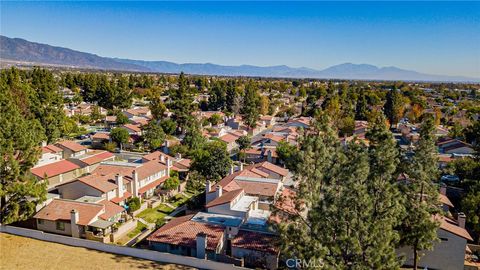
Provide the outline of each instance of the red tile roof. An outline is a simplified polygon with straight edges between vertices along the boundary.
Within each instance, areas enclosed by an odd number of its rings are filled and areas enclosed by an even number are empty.
[[[124,195],[121,197],[116,197],[110,200],[111,202],[115,203],[119,204],[118,203],[131,197],[133,195],[130,192],[126,191],[124,191]]]
[[[239,196],[244,192],[243,189],[239,189],[224,193],[219,197],[213,200],[206,204],[206,206],[207,208],[215,206],[224,204],[229,203]]]
[[[452,207],[454,207],[453,203],[451,202],[447,196],[440,193],[439,195],[440,199],[439,197],[440,202],[441,202],[446,205]]]
[[[125,124],[123,127],[134,131],[135,132],[141,132],[140,126],[139,128],[137,125],[129,124]]]
[[[108,133],[97,133],[99,132],[95,133],[92,137],[92,139],[108,140],[110,139],[110,134]]]
[[[276,243],[278,241],[278,237],[274,235],[268,234],[264,234],[256,232],[240,230],[239,232],[232,241],[232,248],[239,248],[258,251],[273,254],[279,254],[279,249]]]
[[[37,176],[42,179],[44,179],[45,175],[48,177],[52,177],[78,169],[80,168],[79,166],[67,160],[60,160],[60,161],[48,164],[43,166],[37,167],[31,169],[32,174],[36,175]]]
[[[464,238],[470,241],[474,241],[473,240],[469,233],[463,228],[459,226],[458,226],[457,222],[451,219],[437,215],[434,219],[440,222],[440,229],[442,229],[456,235]]]
[[[236,183],[244,190],[246,194],[261,196],[274,197],[277,192],[279,185],[275,183],[259,182],[249,181],[235,180]]]
[[[167,166],[157,160],[152,160],[154,161],[150,161],[143,163],[139,168],[138,166],[135,170],[137,171],[139,180],[142,180],[154,174],[162,171],[163,170],[167,170]]]
[[[78,152],[84,150],[88,149],[87,148],[73,141],[71,141],[65,140],[67,141],[62,141],[55,144],[61,148],[63,147],[68,149],[74,152]]]
[[[104,213],[100,215],[100,218],[107,220],[115,216],[116,215],[126,211],[125,208],[122,207],[116,204],[106,200],[104,200],[98,203],[105,205],[105,211]]]
[[[165,161],[167,157],[168,158],[172,160],[174,159],[173,157],[164,153],[160,151],[155,151],[153,152],[143,156],[142,158],[149,161],[154,160],[160,160],[162,155],[163,157],[164,155]]]
[[[148,241],[164,243],[188,247],[196,248],[196,238],[199,233],[203,233],[207,235],[207,250],[216,250],[224,235],[224,228],[219,225],[191,221],[192,215],[175,218],[162,227],[160,228],[147,238]]]
[[[228,133],[220,137],[219,138],[219,139],[227,143],[231,143],[236,141],[236,140],[240,137],[233,134],[229,133]]]
[[[42,147],[42,152],[47,153],[45,152],[56,153],[64,151],[60,148],[52,144],[53,145],[49,145]]]
[[[70,214],[71,210],[75,209],[79,213],[79,218],[78,225],[87,225],[94,221],[96,217],[104,212],[104,206],[100,204],[81,202],[74,201],[70,200],[58,199],[53,199],[50,203],[41,209],[33,218],[55,221],[60,220],[68,221],[71,219]]]
[[[263,168],[276,173],[282,176],[287,176],[288,174],[288,170],[273,164],[267,161],[266,161],[259,163],[255,164],[255,167],[258,168]]]
[[[108,192],[117,188],[117,186],[114,179],[115,179],[113,174],[105,176],[100,175],[96,174],[92,174],[82,177],[78,178],[77,181],[79,181],[83,183],[104,193]]]
[[[93,174],[104,175],[102,176],[119,174],[123,176],[124,180],[128,177],[127,181],[128,180],[131,180],[131,176],[134,169],[135,171],[135,167],[130,167],[114,165],[102,164],[101,164],[92,172],[91,173]]]
[[[158,179],[147,185],[139,189],[138,193],[142,194],[149,190],[158,186],[164,182],[170,177],[167,176],[165,176]]]
[[[82,162],[87,164],[90,165],[96,164],[111,158],[114,157],[114,154],[106,151],[102,151],[99,153],[97,153],[88,157],[82,158],[81,160]]]

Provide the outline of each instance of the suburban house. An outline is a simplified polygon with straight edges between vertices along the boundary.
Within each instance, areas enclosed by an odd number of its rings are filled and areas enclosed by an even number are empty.
[[[437,144],[440,153],[447,154],[473,154],[476,152],[475,151],[471,145],[465,142],[461,141],[457,139],[452,139],[447,138],[438,141]]]
[[[139,125],[130,124],[126,124],[122,126],[122,127],[126,129],[130,135],[142,136],[142,131]]]
[[[133,190],[133,185],[131,176],[123,176],[119,174],[102,175],[98,174],[91,174],[79,178],[71,182],[57,186],[58,192],[63,199],[67,199],[76,200],[85,196],[100,198],[107,200],[120,205],[124,205],[126,200],[132,196],[131,190]]]
[[[182,158],[182,155],[178,153],[175,157],[173,157],[164,153],[160,151],[155,151],[142,157],[142,161],[145,162],[155,160],[159,161],[164,164],[168,164],[167,160],[171,162],[172,164],[171,170],[176,171],[179,173],[179,178],[182,180],[186,179],[190,168],[191,160],[186,158]]]
[[[97,132],[91,136],[92,146],[92,147],[97,148],[101,148],[103,147],[105,143],[107,143],[111,141],[110,134],[109,132]]]
[[[96,169],[101,162],[108,161],[113,161],[115,157],[113,153],[107,151],[99,150],[90,150],[85,154],[74,158],[70,158],[69,161],[75,163],[81,167],[84,168],[85,173],[88,173]]]
[[[71,181],[76,178],[80,176],[84,173],[80,166],[70,161],[66,160],[61,160],[56,162],[50,163],[46,165],[35,167],[30,170],[32,174],[36,176],[39,180],[48,180],[48,190],[54,189],[58,185],[67,182]]]
[[[68,158],[81,156],[86,154],[87,150],[87,148],[73,141],[70,141],[67,140],[56,143],[55,145],[63,150],[63,159],[68,159]]]
[[[290,127],[300,127],[306,129],[307,129],[310,127],[311,123],[311,117],[300,117],[298,118],[290,119],[287,123],[286,125]]]
[[[147,107],[137,107],[126,110],[122,113],[130,119],[136,117],[151,118],[151,112],[149,108]]]
[[[467,245],[467,241],[473,241],[473,239],[465,229],[465,215],[459,212],[457,220],[454,220],[447,217],[437,216],[435,218],[440,224],[437,234],[440,241],[434,244],[433,250],[427,251],[422,251],[423,255],[419,261],[419,268],[438,269],[464,269],[465,252]],[[404,247],[397,250],[397,254],[405,256],[406,260],[404,265],[409,266],[413,266],[413,251],[408,247]]]
[[[207,181],[205,201],[205,210],[192,215],[177,218],[173,219],[155,232],[147,239],[152,248],[159,251],[231,263],[237,265],[255,268],[274,269],[278,268],[279,250],[277,244],[278,237],[271,227],[272,215],[270,209],[282,192],[284,179],[289,176],[289,171],[267,162],[245,166],[241,165],[238,171],[231,170],[230,174],[216,184]]]
[[[115,232],[114,226],[117,222],[124,223],[127,218],[125,214],[126,210],[122,207],[108,201],[101,199],[86,197],[76,200],[54,199],[35,214],[34,218],[36,222],[37,229],[46,232],[64,235],[98,241],[105,243],[111,242],[113,237],[110,235]],[[129,222],[124,226],[129,228],[137,222]]]
[[[446,186],[441,184],[439,195],[439,207],[445,212],[445,216],[437,215],[432,218],[440,224],[440,226],[437,232],[437,236],[440,241],[435,243],[432,250],[425,251],[421,251],[422,255],[419,261],[419,268],[438,269],[464,269],[465,254],[467,246],[467,241],[473,241],[473,239],[465,228],[466,217],[464,213],[456,213],[456,220],[451,218],[450,209],[455,207],[446,195]],[[413,266],[413,252],[410,247],[403,247],[396,250],[398,254],[405,257],[405,266]]]
[[[55,145],[51,144],[52,145],[46,145],[42,146],[41,151],[42,151],[41,155],[39,159],[34,167],[42,166],[48,164],[59,161],[63,158],[63,150]]]

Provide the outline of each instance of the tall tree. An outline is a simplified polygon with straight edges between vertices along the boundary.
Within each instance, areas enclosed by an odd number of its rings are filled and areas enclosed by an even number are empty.
[[[44,137],[44,132],[40,124],[37,120],[26,118],[24,114],[19,110],[20,106],[16,103],[21,101],[23,97],[14,95],[18,91],[18,87],[26,87],[20,82],[17,71],[13,71],[14,74],[6,75],[11,71],[2,71],[0,82],[0,220],[2,224],[7,224],[27,219],[35,212],[36,205],[46,199],[46,182],[41,182],[30,173],[30,169],[34,166],[38,159],[40,154],[40,143]]]
[[[250,128],[254,128],[259,117],[259,105],[260,99],[256,85],[251,81],[246,84],[245,89],[244,102],[242,112],[244,115],[244,121],[246,125]]]
[[[433,117],[425,117],[420,130],[420,138],[413,157],[407,165],[407,170],[411,182],[401,187],[405,197],[405,207],[407,211],[400,228],[401,236],[401,244],[412,247],[414,262],[413,268],[417,269],[419,260],[421,256],[420,251],[432,248],[437,236],[438,223],[435,221],[434,216],[439,214],[438,203],[438,191],[434,181],[438,181],[437,151],[435,146],[434,125]]]
[[[148,96],[149,102],[149,109],[150,109],[154,119],[158,120],[162,120],[167,109],[161,97],[160,91],[156,89],[151,91],[150,92]]]
[[[217,81],[210,90],[209,93],[208,105],[208,109],[213,111],[222,110],[226,107],[226,92],[224,87],[224,83],[222,82]]]
[[[44,128],[48,144],[49,143],[55,142],[62,134],[64,116],[63,107],[63,100],[61,94],[60,94],[58,85],[50,71],[38,68],[34,68],[32,72],[32,80],[31,82],[32,88],[30,100],[31,100],[31,109],[34,114],[36,119],[38,119]]]
[[[144,131],[144,137],[145,141],[148,145],[151,150],[157,149],[162,146],[163,143],[165,142],[166,136],[160,125],[155,121],[151,121],[145,126]]]
[[[295,202],[295,209],[298,214],[294,214],[287,222],[280,223],[279,229],[282,240],[282,250],[288,256],[309,261],[314,260],[321,260],[326,269],[398,269],[400,264],[394,252],[395,248],[395,233],[392,228],[397,220],[395,216],[389,216],[393,212],[389,208],[393,204],[372,191],[376,189],[390,192],[380,181],[382,174],[371,170],[371,160],[385,160],[392,164],[391,158],[375,153],[376,147],[370,149],[363,145],[352,142],[348,144],[346,148],[341,146],[338,139],[325,116],[321,115],[320,120],[300,141],[299,161],[295,176],[300,186]],[[395,166],[386,166],[389,170],[383,174],[386,178],[383,182],[392,181],[392,170]],[[374,176],[378,180],[371,180],[369,176]],[[375,221],[373,214],[379,219]]]
[[[179,75],[177,87],[171,90],[170,95],[170,101],[168,105],[169,109],[173,112],[173,117],[181,131],[185,133],[185,129],[191,120],[192,116],[191,114],[195,108],[193,101],[193,97],[192,92],[189,87],[188,81],[183,72]]]
[[[239,113],[240,103],[240,97],[236,89],[236,84],[234,80],[230,80],[227,82],[226,91],[226,111],[232,113],[237,114]]]
[[[366,98],[364,93],[363,90],[359,97],[356,104],[355,117],[356,120],[367,120],[368,108],[368,106]]]
[[[386,99],[386,101],[384,105],[384,112],[389,121],[391,125],[393,125],[397,124],[401,117],[403,117],[404,109],[404,103],[402,94],[395,88],[387,92]]]
[[[192,164],[192,170],[197,171],[204,177],[209,180],[217,181],[221,179],[227,175],[231,164],[231,160],[227,151],[226,144],[221,141],[213,141],[208,143],[207,143],[199,150],[195,153]]]
[[[121,150],[123,149],[123,145],[128,142],[129,138],[130,137],[127,129],[123,128],[115,128],[111,130],[110,135],[111,139],[119,145]]]

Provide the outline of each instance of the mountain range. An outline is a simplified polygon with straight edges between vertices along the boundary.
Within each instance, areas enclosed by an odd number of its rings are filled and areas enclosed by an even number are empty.
[[[460,76],[450,76],[426,74],[394,67],[379,67],[367,64],[358,64],[346,63],[337,65],[321,70],[317,70],[303,67],[295,68],[284,65],[263,67],[250,65],[231,66],[219,65],[208,63],[187,63],[181,64],[165,61],[150,61],[103,57],[94,54],[76,51],[71,49],[32,42],[18,38],[11,38],[0,35],[0,58],[3,67],[13,65],[30,66],[34,65],[72,68],[140,72],[177,73],[184,72],[188,74],[205,75],[238,76],[271,77],[298,78],[345,79],[372,80],[434,81],[457,82],[480,82],[480,78],[472,78]]]

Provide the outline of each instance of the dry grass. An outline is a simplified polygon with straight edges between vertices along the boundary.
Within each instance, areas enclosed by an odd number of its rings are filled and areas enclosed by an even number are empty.
[[[2,233],[0,233],[0,269],[67,269],[71,270],[84,269],[182,269],[192,269],[187,267],[170,264],[165,264],[124,256],[86,249],[79,247],[75,247],[23,237]]]

